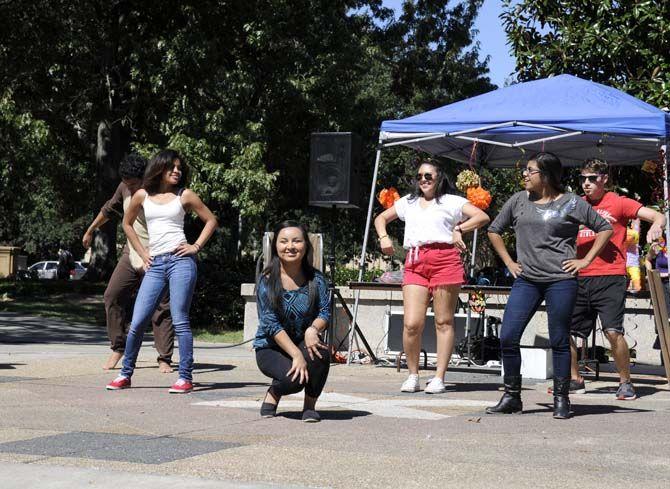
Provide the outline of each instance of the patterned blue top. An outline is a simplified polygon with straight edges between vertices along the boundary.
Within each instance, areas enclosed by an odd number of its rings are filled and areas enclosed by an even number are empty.
[[[259,324],[253,345],[254,350],[277,347],[273,337],[283,329],[296,345],[304,339],[304,332],[316,318],[320,318],[330,323],[330,298],[326,281],[323,275],[317,271],[314,279],[317,290],[317,306],[313,315],[309,318],[309,290],[308,283],[296,290],[284,291],[283,297],[284,317],[283,322],[279,319],[279,315],[273,309],[267,291],[267,280],[263,278],[259,281],[257,289],[257,305]]]

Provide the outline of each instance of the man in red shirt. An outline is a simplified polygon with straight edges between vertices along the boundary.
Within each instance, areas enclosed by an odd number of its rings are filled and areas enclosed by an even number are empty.
[[[612,352],[620,379],[620,384],[615,398],[622,400],[632,400],[637,397],[630,376],[630,364],[629,349],[625,339],[623,323],[627,285],[625,240],[629,221],[637,218],[652,223],[647,235],[647,242],[651,243],[662,236],[665,225],[665,215],[646,207],[632,199],[618,195],[605,189],[608,182],[608,166],[606,162],[598,159],[589,159],[583,164],[579,178],[587,202],[605,219],[612,225],[613,233],[609,242],[591,264],[579,271],[577,300],[572,317],[571,335],[587,338],[595,327],[596,317],[600,318],[602,328],[610,343]],[[574,344],[571,340],[571,393],[585,393],[584,380],[579,374],[577,352]],[[577,257],[582,258],[591,247],[595,234],[589,228],[582,228],[577,239]]]

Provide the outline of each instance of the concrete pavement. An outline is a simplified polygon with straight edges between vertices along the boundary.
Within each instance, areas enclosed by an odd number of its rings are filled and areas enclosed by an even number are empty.
[[[670,476],[670,392],[659,368],[638,365],[632,368],[640,399],[630,402],[615,400],[616,376],[605,372],[600,381],[587,383],[588,394],[572,396],[574,417],[564,422],[551,418],[552,397],[546,394],[547,382],[527,382],[523,394],[525,413],[519,416],[488,416],[482,411],[500,398],[498,375],[465,369],[454,369],[447,373],[448,392],[442,395],[404,394],[397,391],[406,374],[387,367],[334,365],[319,408],[324,421],[315,425],[300,422],[300,397],[282,400],[277,418],[261,419],[257,411],[268,383],[256,367],[252,351],[245,347],[227,349],[215,344],[196,344],[195,392],[188,395],[168,395],[167,390],[177,374],[160,374],[155,366],[155,353],[148,342],[142,349],[132,389],[109,393],[103,386],[117,374],[100,369],[108,352],[103,331],[94,327],[0,312],[0,488],[127,487],[173,484],[186,488],[229,487],[433,487],[456,484],[467,488],[514,487],[666,487]],[[422,380],[427,381],[433,372],[422,372]]]

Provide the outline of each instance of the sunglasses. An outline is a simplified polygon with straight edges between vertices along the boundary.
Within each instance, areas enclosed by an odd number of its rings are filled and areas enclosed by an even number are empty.
[[[587,180],[591,183],[596,183],[600,177],[602,175],[600,174],[592,174],[590,175],[579,175],[579,180],[580,184],[584,184]]]
[[[418,173],[416,176],[416,180],[419,181],[421,181],[422,177],[424,180],[429,182],[433,180],[433,175],[434,174],[426,172],[428,173],[422,173],[424,174]]]
[[[528,168],[528,167],[524,169],[523,172],[529,175],[531,175],[542,172],[543,171],[535,168]]]

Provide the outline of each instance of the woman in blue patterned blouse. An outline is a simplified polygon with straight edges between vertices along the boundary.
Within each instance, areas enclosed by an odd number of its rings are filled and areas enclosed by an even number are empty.
[[[262,372],[273,380],[261,407],[261,417],[275,417],[278,403],[282,396],[299,392],[304,388],[305,392],[302,420],[306,422],[317,422],[321,420],[315,409],[315,404],[324,387],[329,370],[330,358],[329,352],[320,335],[328,326],[330,319],[330,297],[325,277],[309,263],[308,256],[312,250],[306,229],[300,223],[293,221],[284,221],[275,228],[271,249],[272,256],[269,264],[260,275],[256,289],[259,325],[253,345],[256,352],[257,365]]]

